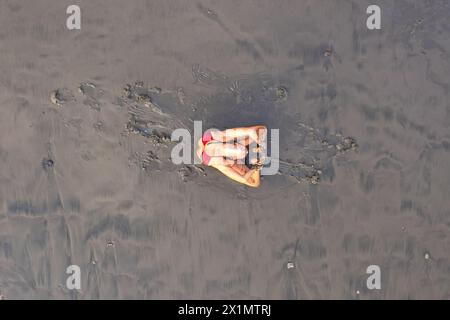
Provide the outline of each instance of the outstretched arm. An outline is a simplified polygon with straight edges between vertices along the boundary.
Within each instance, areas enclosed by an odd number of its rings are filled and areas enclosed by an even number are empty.
[[[209,161],[208,165],[213,166],[230,166],[236,163],[236,161],[231,159],[227,159],[222,157],[214,156],[216,157],[211,157],[210,161]]]
[[[237,172],[240,170],[236,170],[235,166],[223,166],[219,165],[217,166],[213,166],[220,171],[228,177],[236,181],[247,185],[253,187],[258,187],[260,184],[260,175],[259,170],[255,169],[251,169],[244,173],[242,172]]]

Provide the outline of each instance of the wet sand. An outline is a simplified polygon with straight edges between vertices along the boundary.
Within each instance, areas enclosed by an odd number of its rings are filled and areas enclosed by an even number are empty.
[[[81,31],[68,31],[65,26],[67,1],[4,1],[0,5],[0,294],[7,299],[424,299],[450,299],[450,197],[450,99],[450,4],[446,1],[381,1],[382,29],[370,31],[366,27],[368,1],[128,1],[78,1],[82,15]],[[280,129],[280,158],[286,163],[276,176],[264,176],[261,187],[255,190],[232,182],[215,170],[193,165],[172,165],[170,133],[177,128],[193,129],[193,120],[202,120],[204,128],[261,124]],[[65,269],[73,263],[81,267],[81,290],[67,290]],[[381,290],[369,290],[366,285],[368,265],[381,266]],[[346,137],[354,139],[358,147],[342,150]]]

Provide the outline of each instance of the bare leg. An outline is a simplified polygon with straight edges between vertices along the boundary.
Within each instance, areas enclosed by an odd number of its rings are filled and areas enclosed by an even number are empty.
[[[251,127],[241,127],[237,128],[227,129],[223,131],[212,131],[211,133],[214,139],[225,142],[235,139],[246,138],[244,137],[249,137],[256,142],[259,143],[260,139],[259,137],[260,133],[263,135],[265,134],[262,131],[268,132],[265,126],[253,126]]]
[[[231,159],[240,159],[245,158],[247,152],[246,147],[238,143],[233,144],[231,143],[219,143],[214,142],[212,143],[208,143],[205,149],[209,155],[217,157],[225,157]]]

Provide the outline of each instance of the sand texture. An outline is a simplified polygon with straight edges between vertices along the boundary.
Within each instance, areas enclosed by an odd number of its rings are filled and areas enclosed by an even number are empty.
[[[71,1],[29,0],[0,0],[0,296],[12,299],[450,299],[450,1],[377,1],[382,10],[382,30],[367,30],[366,23],[368,1],[279,1],[81,0],[82,30],[66,30],[66,9]],[[203,121],[203,129],[263,124],[280,130],[280,174],[265,177],[257,190],[233,182],[214,169],[198,165],[174,165],[170,160],[172,130],[183,128],[193,131],[193,120]],[[66,268],[73,263],[81,267],[81,290],[66,289]],[[381,290],[369,290],[366,285],[368,265],[381,267]]]

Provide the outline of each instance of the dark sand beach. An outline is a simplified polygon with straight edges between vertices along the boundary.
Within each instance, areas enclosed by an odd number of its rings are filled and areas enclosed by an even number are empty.
[[[368,1],[268,1],[98,0],[94,1],[0,0],[0,296],[9,299],[450,299],[450,1],[381,0],[381,30],[369,30],[366,25]],[[264,176],[260,188],[249,188],[232,181],[213,168],[197,165],[174,165],[169,157],[174,144],[169,138],[175,128],[193,129],[193,121],[202,121],[203,129],[263,124],[280,131],[280,174]],[[81,6],[81,30],[66,29],[66,8],[73,3]],[[81,270],[81,290],[68,290],[66,268],[77,264]],[[369,265],[381,267],[381,289],[370,290],[366,284]]]

